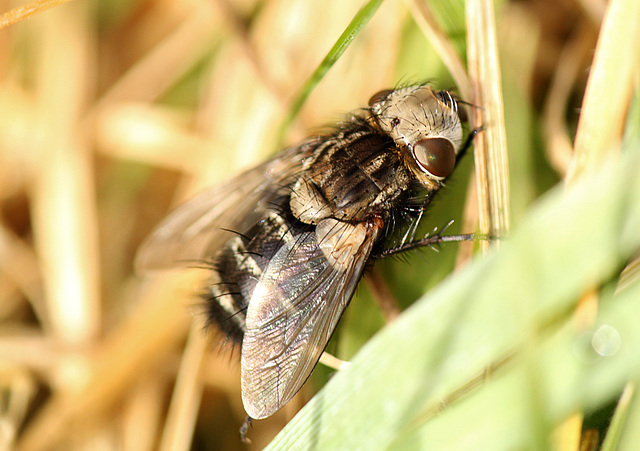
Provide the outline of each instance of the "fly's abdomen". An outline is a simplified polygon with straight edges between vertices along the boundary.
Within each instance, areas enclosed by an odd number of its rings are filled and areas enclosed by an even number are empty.
[[[265,217],[245,233],[239,234],[228,240],[224,246],[214,256],[214,278],[209,286],[210,292],[205,296],[207,305],[208,321],[217,325],[221,332],[237,343],[241,342],[245,331],[246,311],[256,285],[270,262],[283,245],[310,227],[297,221],[291,221],[285,218],[286,213],[270,210],[265,213]]]

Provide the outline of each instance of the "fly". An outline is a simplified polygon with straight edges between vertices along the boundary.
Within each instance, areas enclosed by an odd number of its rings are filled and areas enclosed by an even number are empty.
[[[415,226],[434,195],[452,172],[466,147],[457,98],[447,91],[437,91],[426,85],[414,85],[393,90],[380,91],[370,99],[368,108],[356,111],[329,133],[311,138],[298,146],[287,148],[270,160],[219,186],[202,193],[170,214],[144,243],[137,257],[137,267],[153,270],[204,262],[213,269],[211,279],[206,290],[206,306],[208,321],[241,346],[241,388],[243,404],[249,417],[259,419],[268,417],[285,405],[300,389],[317,363],[352,296],[369,260],[437,241],[426,239],[414,241]],[[388,246],[392,229],[403,222],[410,226],[398,245]]]

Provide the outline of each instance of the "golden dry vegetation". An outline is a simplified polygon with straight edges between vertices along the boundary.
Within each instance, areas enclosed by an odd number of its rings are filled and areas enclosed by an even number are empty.
[[[290,126],[282,127],[297,95],[364,2],[340,0],[75,0],[66,2],[1,1],[0,40],[0,432],[0,449],[42,450],[47,449],[244,449],[237,432],[245,414],[240,403],[238,366],[234,353],[217,351],[219,338],[204,333],[196,295],[202,275],[193,271],[150,278],[134,273],[133,262],[138,245],[168,210],[204,186],[219,182],[363,104],[374,91],[409,80],[433,80],[441,89],[454,87],[474,106],[474,125],[486,125],[476,151],[476,169],[468,191],[463,229],[503,234],[517,225],[533,201],[563,178],[569,184],[620,146],[635,79],[637,103],[639,18],[635,0],[611,0],[607,6],[621,10],[603,27],[607,3],[597,0],[528,0],[496,3],[494,19],[489,2],[468,0],[466,15],[464,1],[386,1],[313,91]],[[313,394],[309,387],[274,417],[256,423],[250,434],[253,450],[263,448]],[[581,415],[571,417],[559,430],[559,449],[575,449]],[[578,306],[578,318],[589,323],[593,291]],[[594,66],[594,49],[600,35],[604,59]],[[405,262],[384,266],[387,277]],[[588,76],[594,87],[584,104]],[[464,265],[469,252],[457,259]]]

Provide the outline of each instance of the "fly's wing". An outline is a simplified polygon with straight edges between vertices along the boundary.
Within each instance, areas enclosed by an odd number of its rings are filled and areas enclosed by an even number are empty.
[[[145,241],[138,252],[136,259],[136,268],[143,271],[165,269],[189,265],[209,258],[218,247],[231,236],[229,230],[240,233],[252,226],[262,218],[271,201],[283,192],[302,168],[302,160],[313,149],[313,142],[299,147],[287,149],[273,159],[244,173],[220,186],[204,191],[172,212],[154,231]]]
[[[306,231],[296,235],[294,228],[290,228],[287,236],[283,236],[283,245],[272,259],[253,291],[246,315],[246,328],[241,351],[241,378],[243,403],[249,416],[258,419],[268,417],[289,401],[303,385],[319,359],[355,289],[380,229],[369,223],[354,224],[343,223],[333,219],[325,219],[319,223],[314,232]]]

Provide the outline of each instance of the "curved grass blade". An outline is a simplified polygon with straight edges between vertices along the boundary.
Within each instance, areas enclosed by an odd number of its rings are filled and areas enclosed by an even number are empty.
[[[305,83],[301,90],[294,99],[288,112],[280,128],[280,134],[281,138],[291,124],[293,120],[297,115],[308,97],[315,87],[322,79],[341,56],[360,32],[368,23],[384,0],[369,0],[357,13],[333,46],[316,69]]]

